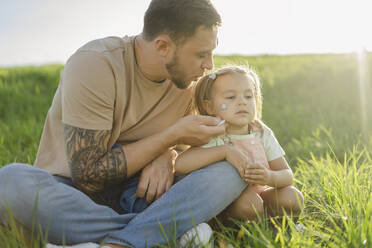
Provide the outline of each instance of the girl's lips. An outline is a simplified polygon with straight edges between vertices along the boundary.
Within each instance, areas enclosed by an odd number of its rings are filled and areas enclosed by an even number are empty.
[[[236,114],[249,114],[249,112],[247,111],[240,111],[236,112]]]

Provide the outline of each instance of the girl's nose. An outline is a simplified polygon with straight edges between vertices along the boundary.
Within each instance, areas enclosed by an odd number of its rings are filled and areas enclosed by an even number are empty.
[[[238,99],[238,103],[243,105],[244,103],[244,105],[247,104],[248,100],[243,96],[240,96]]]

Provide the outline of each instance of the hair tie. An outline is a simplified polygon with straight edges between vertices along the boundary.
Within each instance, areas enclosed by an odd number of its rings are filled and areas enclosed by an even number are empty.
[[[210,75],[209,73],[209,78],[213,80],[215,80],[217,75],[215,74],[217,73],[211,73]]]

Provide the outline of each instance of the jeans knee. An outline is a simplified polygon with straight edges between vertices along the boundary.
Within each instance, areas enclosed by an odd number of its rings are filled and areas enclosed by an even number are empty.
[[[9,164],[0,169],[0,196],[4,194],[14,188],[20,181],[19,173],[23,168],[23,167],[27,165],[19,164]]]
[[[26,169],[29,165],[24,164],[20,163],[12,163],[14,164],[9,164],[5,166],[0,169],[0,178],[4,180],[7,178],[12,178],[18,175],[20,170]]]
[[[26,201],[26,198],[28,198],[35,193],[34,190],[37,186],[37,185],[41,183],[43,179],[46,180],[49,178],[44,175],[49,175],[47,172],[34,167],[29,165],[17,163],[18,164],[10,164],[0,169],[0,212],[3,213],[9,208],[11,210],[20,208],[21,203]]]
[[[7,165],[0,169],[0,182],[1,186],[10,186],[7,188],[12,188],[23,185],[27,185],[31,182],[39,182],[46,178],[49,173],[40,169],[26,164],[17,163]]]
[[[208,194],[214,194],[216,199],[226,199],[230,203],[237,198],[246,187],[247,186],[246,182],[242,179],[236,169],[230,164],[224,161],[222,161],[211,165],[199,170],[192,172],[196,174],[201,174],[203,175],[199,178],[204,182],[200,182],[200,184],[204,184],[207,186],[205,188]]]

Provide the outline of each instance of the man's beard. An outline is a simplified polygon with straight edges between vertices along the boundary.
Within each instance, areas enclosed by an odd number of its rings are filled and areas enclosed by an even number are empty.
[[[185,80],[184,71],[183,73],[179,63],[179,59],[176,51],[173,58],[171,62],[165,65],[168,73],[170,76],[170,78],[177,88],[182,89],[187,89],[190,84],[190,82],[186,82]]]

